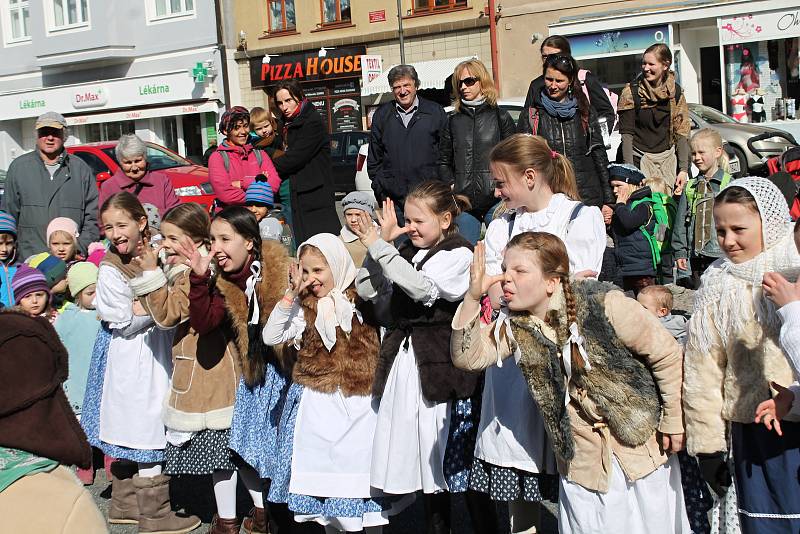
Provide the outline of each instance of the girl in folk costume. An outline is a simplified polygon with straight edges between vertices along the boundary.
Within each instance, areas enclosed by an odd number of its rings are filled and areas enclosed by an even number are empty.
[[[389,494],[408,494],[420,490],[424,492],[428,532],[450,532],[449,493],[467,490],[479,406],[470,399],[476,392],[480,376],[455,369],[449,357],[449,324],[456,307],[467,289],[469,265],[472,260],[471,245],[459,235],[453,221],[468,205],[466,198],[452,193],[446,183],[429,181],[418,185],[405,197],[405,227],[398,227],[392,200],[384,201],[380,235],[364,213],[356,231],[369,253],[357,278],[358,296],[374,301],[379,309],[385,310],[389,327],[383,340],[373,390],[380,403],[374,441],[371,471],[371,485]],[[467,502],[476,531],[485,532],[493,528],[494,510],[486,496],[468,490]],[[390,243],[403,234],[411,238],[397,249]]]
[[[113,523],[138,523],[139,532],[189,532],[201,524],[199,518],[178,516],[170,508],[168,476],[162,473],[162,464],[167,443],[166,432],[162,418],[162,407],[169,390],[169,378],[172,373],[171,348],[174,330],[159,328],[134,295],[130,280],[143,272],[135,258],[140,257],[149,246],[150,233],[144,208],[134,195],[124,192],[109,197],[100,209],[101,224],[111,245],[99,267],[95,299],[96,312],[104,324],[95,345],[81,421],[92,445],[97,446],[107,455],[138,463],[138,473],[131,478],[124,475],[120,465],[112,466],[112,501],[109,511],[109,521]]]
[[[568,253],[562,241],[549,233],[527,232],[514,237],[505,250],[503,275],[486,276],[483,245],[476,247],[471,273],[470,288],[453,320],[452,359],[460,369],[481,370],[513,355],[536,401],[556,457],[560,474],[559,521],[560,533],[690,533],[682,496],[677,458],[669,455],[684,446],[681,400],[681,347],[647,310],[612,285],[589,279],[570,281]],[[510,314],[483,328],[479,320],[480,298],[496,282],[500,281]]]
[[[370,462],[377,412],[371,394],[380,345],[378,329],[371,307],[358,298],[354,285],[356,268],[343,242],[333,234],[323,233],[314,236],[301,245],[298,251],[300,266],[291,268],[290,288],[272,312],[263,333],[264,342],[269,346],[292,342],[297,351],[292,370],[292,381],[303,390],[296,400],[283,408],[292,412],[282,436],[291,441],[291,467],[288,504],[297,521],[315,521],[326,526],[326,532],[354,531],[379,532],[388,521],[379,503],[370,499]]]
[[[215,216],[210,227],[210,254],[205,254],[201,236],[189,234],[176,244],[178,227],[161,227],[166,236],[165,246],[172,246],[191,269],[187,281],[182,277],[173,290],[178,298],[164,305],[181,309],[170,312],[173,317],[188,313],[189,331],[174,347],[186,369],[176,368],[172,389],[165,412],[165,419],[179,448],[168,448],[168,464],[177,470],[197,474],[201,471],[212,472],[218,512],[212,523],[211,534],[239,533],[240,524],[236,514],[236,485],[239,474],[254,501],[254,509],[242,525],[248,534],[267,532],[267,519],[263,501],[261,480],[245,453],[235,467],[228,457],[229,435],[247,430],[236,425],[247,425],[240,415],[252,397],[241,393],[242,388],[255,387],[264,383],[266,359],[274,354],[261,343],[259,332],[266,320],[265,311],[277,303],[286,284],[289,263],[286,249],[276,241],[261,241],[255,217],[244,207],[227,207]],[[162,294],[148,299],[148,303],[167,297]],[[265,412],[257,415],[263,419],[269,415]]]
[[[792,370],[779,343],[781,319],[776,305],[765,297],[761,288],[766,272],[776,272],[793,281],[800,270],[800,257],[793,243],[788,207],[778,188],[766,179],[749,177],[733,181],[716,196],[713,213],[718,241],[725,257],[716,261],[706,270],[695,298],[695,311],[689,323],[685,362],[684,394],[688,452],[698,457],[703,476],[717,494],[731,500],[735,488],[742,533],[797,531],[800,489],[795,478],[786,475],[800,466],[795,425],[782,423],[792,431],[789,436],[777,436],[753,421],[759,404],[771,398],[770,383],[789,384],[793,380]],[[730,453],[734,467],[735,486],[731,485],[728,457]],[[798,421],[796,414],[789,414],[788,421]]]

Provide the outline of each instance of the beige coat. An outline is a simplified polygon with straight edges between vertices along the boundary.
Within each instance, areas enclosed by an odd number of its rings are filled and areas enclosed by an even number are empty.
[[[668,456],[662,452],[656,432],[643,446],[630,447],[620,443],[610,431],[592,401],[584,393],[570,384],[570,401],[568,408],[575,445],[575,457],[569,464],[559,463],[559,471],[565,478],[590,490],[604,492],[608,491],[612,469],[612,453],[629,480],[635,481],[651,473],[667,461]],[[651,370],[662,399],[663,414],[657,431],[666,434],[680,434],[684,432],[681,402],[682,356],[681,347],[663,327],[658,320],[635,301],[627,297],[620,291],[609,291],[604,298],[605,312],[611,325],[622,343],[634,354],[640,356]],[[461,317],[462,303],[452,321],[451,353],[455,367],[468,370],[482,370],[516,353],[517,347],[506,324],[501,325],[497,343],[492,334],[496,325],[481,326],[477,311],[472,317]],[[544,334],[555,343],[557,338],[555,331],[544,323],[540,322]],[[564,301],[558,294],[552,302]]]
[[[0,532],[20,534],[108,534],[106,522],[93,500],[91,495],[68,468],[59,465],[54,471],[38,473],[21,478],[0,493]]]

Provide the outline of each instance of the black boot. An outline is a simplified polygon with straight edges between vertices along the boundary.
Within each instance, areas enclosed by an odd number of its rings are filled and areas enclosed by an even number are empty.
[[[488,494],[471,490],[467,490],[465,494],[466,503],[472,524],[474,534],[495,534],[498,530],[498,523],[496,507],[494,502],[490,499]]]
[[[424,494],[424,503],[426,523],[426,530],[427,534],[450,534],[451,519],[450,512],[450,492],[442,492],[435,494]]]

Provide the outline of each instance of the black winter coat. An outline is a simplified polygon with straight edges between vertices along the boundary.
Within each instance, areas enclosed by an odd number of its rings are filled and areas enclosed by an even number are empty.
[[[496,202],[489,169],[489,152],[499,142],[515,133],[515,125],[509,113],[487,103],[476,106],[460,105],[460,111],[449,114],[447,127],[442,130],[438,164],[439,179],[454,185],[454,191],[468,197],[472,204],[472,213],[480,220]]]
[[[391,198],[402,205],[408,192],[416,185],[424,181],[438,178],[436,162],[438,158],[441,132],[447,126],[447,116],[441,106],[434,102],[419,97],[419,106],[406,128],[398,114],[395,101],[384,103],[373,115],[367,163],[368,171],[376,198],[380,202],[387,198]]]
[[[301,243],[313,235],[324,232],[337,233],[341,227],[335,207],[335,189],[333,184],[329,137],[322,119],[312,104],[308,102],[303,107],[300,113],[288,126],[286,143],[287,149],[283,155],[275,158],[273,162],[282,180],[291,180],[291,192],[292,226],[296,242]]]
[[[612,205],[616,202],[609,183],[608,167],[609,163],[596,113],[590,108],[588,132],[584,130],[579,110],[573,118],[563,119],[549,115],[540,104],[541,94],[534,101],[534,112],[538,114],[538,124],[536,133],[532,131],[530,108],[523,108],[518,124],[520,132],[538,135],[546,139],[552,150],[566,156],[574,167],[578,192],[584,204],[600,207],[604,205]]]
[[[626,204],[617,204],[614,208],[611,227],[612,236],[614,240],[616,261],[621,276],[656,276],[656,271],[653,264],[652,251],[649,243],[640,229],[644,225],[650,234],[654,231],[656,223],[650,203],[641,203],[632,211],[630,207],[635,201],[651,195],[651,189],[647,186],[633,192],[629,198]]]
[[[595,111],[599,117],[605,117],[607,121],[608,131],[612,132],[615,124],[616,116],[614,109],[599,80],[591,71],[587,71],[585,81],[585,86],[589,94],[589,98],[591,106]],[[524,106],[529,108],[536,97],[537,98],[545,87],[544,76],[542,75],[531,81]]]

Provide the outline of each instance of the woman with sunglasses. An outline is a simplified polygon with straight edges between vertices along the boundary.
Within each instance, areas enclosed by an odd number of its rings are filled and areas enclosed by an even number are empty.
[[[608,159],[597,115],[580,86],[577,63],[570,55],[551,55],[546,59],[543,71],[544,86],[540,92],[534,96],[530,105],[525,107],[520,117],[520,128],[523,132],[543,137],[554,151],[563,155],[571,162],[574,169],[580,199],[584,204],[603,208],[604,213],[609,212],[615,201],[608,179]]]
[[[673,60],[671,50],[661,42],[646,49],[643,55],[641,71],[632,82],[626,85],[621,94],[618,107],[624,162],[637,165],[647,177],[659,176],[665,180],[671,192],[679,193],[687,179],[691,154],[689,139],[691,125],[686,100],[674,74],[670,69]]]
[[[579,69],[579,78],[588,93],[589,103],[598,116],[606,119],[609,132],[613,131],[616,119],[616,112],[603,87],[598,79],[590,70]],[[568,39],[560,35],[551,35],[542,41],[540,48],[541,57],[543,66],[549,56],[566,55],[571,55],[571,47]],[[525,103],[526,108],[530,108],[535,95],[540,94],[545,85],[544,76],[542,75],[531,81]],[[521,115],[519,121],[521,127],[525,118]]]
[[[447,126],[442,129],[437,165],[440,179],[454,185],[454,192],[468,197],[472,206],[471,210],[461,214],[456,220],[460,233],[474,245],[480,237],[481,223],[487,213],[496,203],[489,167],[489,153],[496,144],[515,133],[515,125],[508,112],[499,108],[497,104],[497,90],[485,65],[476,58],[459,63],[453,73],[453,97],[455,111],[448,118]]]

